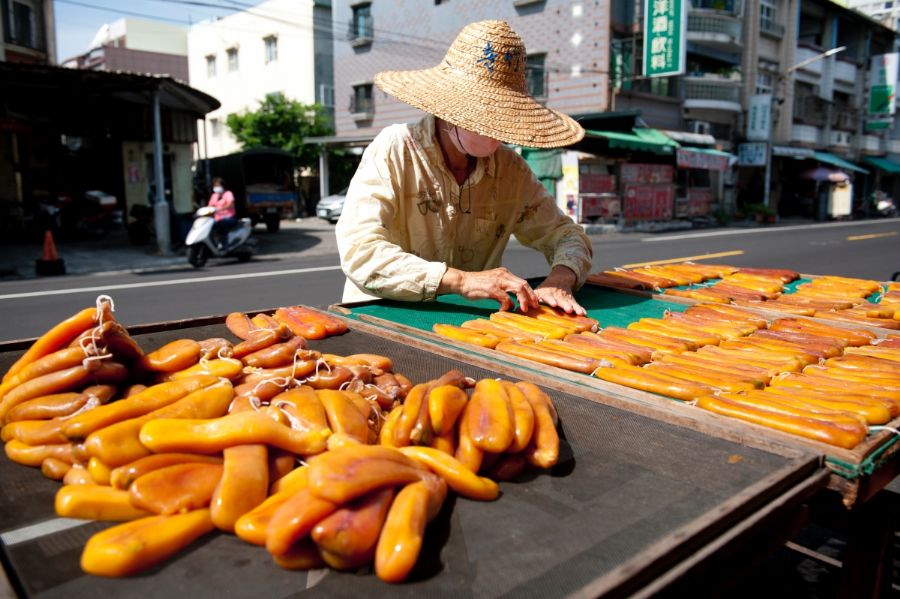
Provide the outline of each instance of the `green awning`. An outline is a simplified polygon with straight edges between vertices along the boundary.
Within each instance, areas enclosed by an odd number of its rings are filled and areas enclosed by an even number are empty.
[[[896,174],[900,173],[900,163],[891,160],[885,157],[872,157],[868,156],[864,157],[864,161],[889,174]]]
[[[847,170],[858,172],[864,174],[869,174],[869,171],[855,165],[831,153],[815,151],[814,154],[814,159],[821,162]]]
[[[607,139],[611,148],[625,149],[652,152],[660,154],[671,154],[675,148],[681,147],[678,143],[667,136],[659,130],[647,128],[635,128],[631,133],[621,132],[586,130],[587,136],[600,137]]]

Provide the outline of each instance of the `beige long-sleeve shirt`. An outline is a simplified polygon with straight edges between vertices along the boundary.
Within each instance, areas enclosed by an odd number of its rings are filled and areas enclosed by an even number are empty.
[[[342,267],[347,277],[343,297],[343,302],[363,301],[376,297],[414,301],[433,300],[447,267],[473,272],[499,267],[510,235],[514,234],[520,242],[543,253],[550,266],[565,265],[577,274],[579,288],[591,269],[591,243],[581,228],[559,210],[554,200],[516,152],[502,145],[491,157],[477,159],[474,171],[463,185],[458,184],[446,166],[435,136],[435,119],[430,114],[417,123],[387,126],[369,145],[350,184],[342,214],[335,228]]]

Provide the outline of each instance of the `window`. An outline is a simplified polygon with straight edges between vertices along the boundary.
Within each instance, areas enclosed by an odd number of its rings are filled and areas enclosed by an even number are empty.
[[[334,87],[326,84],[320,84],[318,87],[318,92],[316,100],[321,106],[328,108],[334,108]]]
[[[776,0],[760,0],[760,26],[763,31],[773,31],[777,29],[777,25],[776,20],[777,16],[776,11]]]
[[[210,132],[212,137],[218,137],[221,133],[221,120],[217,118],[211,118],[210,121]]]
[[[372,83],[353,85],[353,95],[351,96],[350,113],[356,115],[362,115],[370,117],[374,112],[373,85]]]
[[[212,78],[216,76],[216,59],[215,55],[209,55],[205,57],[206,63],[206,72],[208,78]]]
[[[265,61],[268,65],[268,63],[273,62],[277,60],[278,51],[277,42],[277,36],[271,35],[264,38],[265,48]]]
[[[526,82],[528,93],[537,99],[546,98],[547,94],[545,62],[547,54],[534,54],[527,56],[526,62]]]
[[[773,93],[773,76],[771,73],[763,72],[758,72],[757,77],[756,89],[755,94],[769,94]]]
[[[43,46],[41,32],[37,21],[40,17],[39,11],[35,11],[31,4],[13,1],[8,5],[4,3],[4,7],[7,11],[2,20],[7,21],[6,36],[8,41],[17,45],[34,49],[39,49]]]
[[[228,72],[234,72],[239,69],[239,65],[238,48],[229,48],[227,51],[227,56]]]
[[[366,3],[364,4],[359,4],[353,7],[353,17],[350,26],[349,39],[353,45],[359,45],[371,43],[373,36],[373,21],[371,13],[371,4]]]

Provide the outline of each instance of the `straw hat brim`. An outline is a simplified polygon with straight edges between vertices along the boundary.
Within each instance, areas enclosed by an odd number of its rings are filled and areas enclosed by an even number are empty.
[[[443,64],[429,69],[406,71],[389,71],[376,74],[374,81],[382,90],[400,100],[461,128],[507,143],[536,148],[553,148],[566,146],[580,141],[584,136],[584,129],[570,117],[540,104],[527,94],[508,87],[486,85],[472,81],[461,73],[457,74]]]

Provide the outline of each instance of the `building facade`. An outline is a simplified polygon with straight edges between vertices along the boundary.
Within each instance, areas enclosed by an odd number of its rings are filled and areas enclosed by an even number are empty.
[[[895,30],[900,30],[900,6],[895,2],[882,0],[878,1],[866,0],[848,0],[847,5],[851,8],[868,15],[882,24]]]
[[[0,61],[30,64],[56,64],[55,24],[52,0],[0,0]]]
[[[226,122],[229,115],[255,110],[267,95],[278,94],[305,104],[319,103],[329,108],[333,103],[333,82],[331,76],[331,9],[329,0],[270,0],[251,8],[216,20],[204,22],[192,27],[188,37],[189,80],[192,86],[220,100],[221,107],[209,114],[199,133],[200,142],[199,157],[214,157],[233,153],[242,149],[230,134]]]
[[[374,74],[381,71],[429,68],[439,64],[456,35],[467,23],[489,19],[505,19],[523,39],[527,53],[526,63],[529,91],[548,106],[574,116],[608,111],[609,2],[573,2],[568,0],[447,0],[434,2],[418,0],[374,0],[370,2],[339,0],[334,3],[335,121],[336,137],[370,139],[387,125],[416,120],[422,113],[382,92],[373,83]]]
[[[65,60],[61,65],[70,68],[165,75],[184,82],[188,81],[187,37],[188,28],[166,23],[130,18],[123,18],[112,23],[103,25],[93,39],[89,50],[83,54]]]

